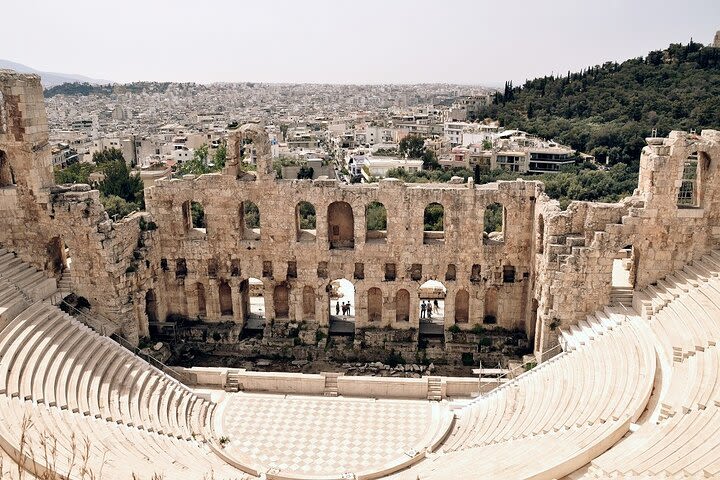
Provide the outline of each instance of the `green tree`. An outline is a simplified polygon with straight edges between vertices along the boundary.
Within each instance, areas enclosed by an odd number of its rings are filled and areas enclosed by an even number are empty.
[[[421,158],[425,150],[423,137],[415,134],[410,134],[403,138],[399,143],[399,152],[408,158],[417,159]]]
[[[366,206],[366,226],[367,230],[375,230],[382,231],[387,230],[387,211],[383,204],[378,202],[372,202]]]
[[[424,213],[424,231],[444,231],[444,210],[441,204],[436,203],[432,203],[426,207]]]
[[[134,211],[140,210],[139,204],[132,202],[128,202],[119,196],[113,195],[108,196],[102,195],[100,196],[101,202],[110,218],[121,218],[126,216]]]
[[[224,168],[227,158],[227,148],[224,142],[219,145],[214,154],[213,161],[215,169],[220,170]]]
[[[103,164],[122,160],[124,162],[125,160],[121,150],[114,148],[100,150],[94,153],[92,158],[94,163],[99,166]]]
[[[144,208],[143,183],[139,176],[132,174],[123,159],[103,164],[102,170],[106,178],[99,184],[99,189],[102,194],[109,197],[116,196],[126,201],[137,204],[140,208]]]
[[[62,184],[89,183],[89,175],[95,171],[95,165],[88,163],[75,163],[63,169],[56,167],[54,171],[55,181],[58,184]]]
[[[192,226],[195,228],[206,228],[206,225],[204,208],[201,203],[197,202],[191,202],[191,210]]]

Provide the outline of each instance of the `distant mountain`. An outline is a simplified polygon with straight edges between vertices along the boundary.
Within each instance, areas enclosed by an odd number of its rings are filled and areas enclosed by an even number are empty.
[[[0,69],[9,69],[14,70],[20,73],[32,73],[40,75],[42,84],[44,88],[48,88],[65,83],[71,83],[75,82],[97,84],[103,84],[114,83],[110,81],[95,79],[81,75],[49,72],[42,72],[22,64],[6,60],[0,59]]]

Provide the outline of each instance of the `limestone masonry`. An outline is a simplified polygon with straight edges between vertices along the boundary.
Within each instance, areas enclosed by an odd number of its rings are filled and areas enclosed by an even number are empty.
[[[443,332],[445,348],[476,354],[478,345],[457,340],[478,325],[524,330],[537,356],[557,351],[560,330],[579,322],[623,292],[612,283],[614,260],[623,259],[629,270],[629,288],[642,289],[705,253],[720,241],[720,192],[715,159],[720,158],[720,132],[709,130],[697,135],[673,131],[668,138],[648,138],[641,159],[639,185],[633,196],[614,204],[574,202],[564,211],[544,194],[542,182],[515,181],[486,184],[406,184],[390,178],[370,185],[345,185],[333,180],[275,180],[266,136],[261,126],[249,125],[236,130],[228,141],[229,160],[223,173],[158,181],[145,191],[146,211],[113,222],[102,208],[98,192],[85,185],[61,186],[54,184],[42,88],[38,76],[0,72],[0,244],[18,253],[23,260],[60,277],[69,257],[73,292],[87,299],[95,315],[106,320],[105,331],[116,331],[132,343],[150,334],[150,327],[180,316],[208,323],[232,322],[231,333],[239,339],[251,316],[252,278],[261,281],[264,323],[260,324],[265,342],[286,338],[292,326],[302,323],[314,343],[317,332],[328,334],[333,307],[331,281],[347,278],[355,287],[355,346],[417,345],[423,328],[419,320],[419,286],[428,280],[440,281],[446,287]],[[382,203],[387,213],[387,231],[366,230],[366,207],[372,202]],[[486,207],[502,204],[502,234],[485,235],[483,221]],[[423,211],[432,203],[443,206],[443,231],[424,231]],[[316,229],[302,230],[298,219],[299,202],[310,202],[316,213]],[[257,160],[257,172],[244,172],[239,157],[250,150]],[[204,208],[205,227],[194,228],[192,216],[195,202]],[[259,228],[248,228],[245,216],[251,203],[259,212]]]

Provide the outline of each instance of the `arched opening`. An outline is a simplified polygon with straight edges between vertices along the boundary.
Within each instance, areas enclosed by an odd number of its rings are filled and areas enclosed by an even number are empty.
[[[444,225],[445,227],[444,216],[444,207],[440,204],[434,201],[425,207],[423,219],[424,224],[423,231],[423,244],[433,244],[444,243],[445,236]]]
[[[197,304],[198,316],[201,317],[207,317],[207,311],[205,289],[204,284],[197,282],[196,285]]]
[[[371,202],[366,207],[366,243],[385,243],[387,236],[387,212],[385,206],[379,202]]]
[[[467,290],[461,289],[456,293],[455,298],[455,323],[461,324],[464,323],[468,323],[469,319],[469,294]]]
[[[46,247],[47,256],[46,269],[56,276],[61,275],[68,265],[67,261],[65,244],[59,236],[49,241]]]
[[[484,302],[484,310],[483,323],[488,324],[497,324],[498,300],[497,288],[491,288],[486,290]]]
[[[614,304],[619,304],[632,305],[632,293],[635,287],[638,257],[638,253],[632,245],[628,245],[619,251],[613,260],[611,286],[610,302]]]
[[[698,152],[696,151],[689,155],[683,163],[682,168],[679,188],[677,198],[677,204],[678,208],[696,208],[700,206],[700,171],[701,165],[698,159]]]
[[[316,302],[316,298],[314,289],[310,286],[305,286],[303,289],[303,320],[315,320]]]
[[[203,205],[201,203],[194,201],[187,201],[182,204],[183,217],[186,231],[196,230],[204,234],[207,233],[206,226],[206,219]]]
[[[155,293],[153,289],[149,289],[146,293],[145,300],[145,310],[149,323],[154,323],[158,322],[157,307],[157,302]]]
[[[233,316],[233,310],[232,293],[230,285],[226,281],[222,281],[219,285],[218,289],[220,308],[220,312],[222,316]]]
[[[16,184],[14,173],[6,154],[4,151],[0,150],[0,188],[12,186]]]
[[[328,207],[328,235],[329,245],[331,249],[350,249],[354,248],[354,220],[352,208],[347,202],[332,202]]]
[[[383,303],[382,292],[379,288],[373,287],[368,290],[367,296],[368,308],[368,320],[371,322],[380,322],[382,319],[382,307]]]
[[[354,334],[355,316],[355,287],[351,281],[344,279],[337,279],[330,282],[328,286],[328,303],[330,333],[336,335],[350,335]]]
[[[536,249],[537,253],[542,254],[544,253],[544,243],[545,231],[544,233],[545,227],[544,218],[541,214],[538,218],[538,228],[536,238],[536,244],[537,242]]]
[[[295,213],[296,221],[296,241],[301,242],[314,242],[316,238],[316,211],[314,206],[310,202],[302,201],[296,205]]]
[[[418,317],[421,323],[431,323],[440,325],[444,324],[445,299],[447,290],[443,284],[436,280],[428,280],[420,286],[418,291],[419,299],[419,308]]]
[[[273,301],[275,316],[276,319],[286,319],[289,315],[289,286],[284,282],[275,286],[274,290]]]
[[[501,203],[492,203],[485,208],[484,215],[484,230],[483,239],[485,245],[502,244],[505,240],[505,230],[506,210]]]
[[[407,289],[400,289],[396,295],[396,322],[408,322],[410,318],[410,295]]]
[[[245,325],[243,329],[243,335],[252,335],[263,331],[266,319],[265,313],[264,292],[264,286],[261,280],[252,277],[240,283],[240,293],[242,308],[242,312],[244,316]]]
[[[243,240],[260,240],[260,214],[258,206],[253,201],[243,201],[239,208],[239,227],[241,231]]]

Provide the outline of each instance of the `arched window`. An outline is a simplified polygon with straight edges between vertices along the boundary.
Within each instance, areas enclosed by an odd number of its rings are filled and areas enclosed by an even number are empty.
[[[469,294],[466,290],[462,289],[456,293],[455,298],[455,323],[468,323],[469,319]]]
[[[316,301],[315,292],[313,288],[309,286],[305,286],[303,289],[303,316],[304,320],[315,320],[315,307]]]
[[[400,289],[396,295],[396,322],[405,322],[409,321],[410,301],[410,296],[408,290],[404,289]]]
[[[289,288],[287,284],[281,283],[274,288],[273,303],[274,301],[275,318],[287,318],[289,314]]]
[[[231,287],[226,281],[222,281],[219,286],[219,292],[218,290],[219,297],[220,309],[221,315],[226,316],[233,316],[233,307]]]
[[[684,162],[681,177],[681,183],[678,191],[677,204],[678,208],[697,208],[702,207],[703,193],[703,184],[705,180],[705,174],[709,168],[710,160],[709,156],[704,152],[696,152],[690,154]]]
[[[196,230],[204,234],[207,232],[206,227],[206,219],[203,205],[201,203],[194,201],[185,201],[182,207],[186,231]]]
[[[485,245],[502,244],[505,240],[505,229],[506,211],[502,204],[498,203],[492,203],[486,207],[484,214],[484,233],[483,237]]]
[[[380,322],[382,319],[382,292],[378,287],[373,287],[368,290],[367,298],[368,304],[368,320],[372,322]]]
[[[302,201],[296,205],[295,213],[296,219],[296,241],[301,242],[314,242],[316,238],[316,211],[314,206],[310,202]]]
[[[545,227],[544,218],[541,214],[538,219],[538,230],[536,238],[537,238],[537,245],[536,247],[537,253],[542,254],[544,253],[544,247]]]
[[[346,248],[350,249],[354,248],[354,220],[352,208],[347,202],[332,202],[328,207],[328,235],[329,245],[331,249],[341,249]]]
[[[366,242],[371,243],[385,243],[387,236],[387,212],[385,206],[379,202],[371,202],[366,207]]]
[[[0,188],[11,186],[15,185],[14,173],[6,154],[4,151],[0,150]]]
[[[423,220],[424,222],[423,243],[427,244],[440,243],[444,243],[445,236],[444,225],[445,227],[444,216],[444,209],[441,204],[434,202],[425,207]]]
[[[239,227],[241,231],[241,237],[246,240],[260,240],[260,214],[258,206],[253,201],[245,201],[241,203],[239,210]]]

